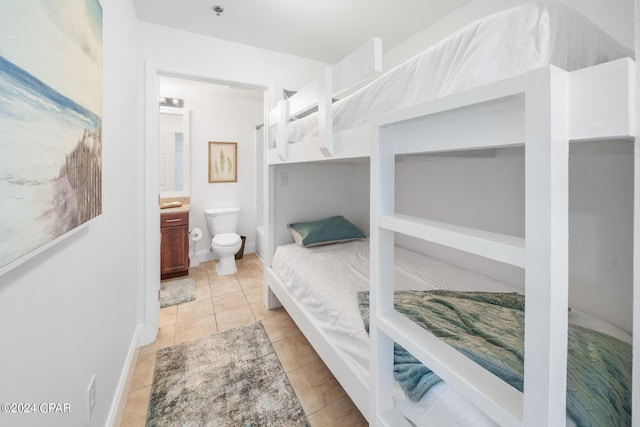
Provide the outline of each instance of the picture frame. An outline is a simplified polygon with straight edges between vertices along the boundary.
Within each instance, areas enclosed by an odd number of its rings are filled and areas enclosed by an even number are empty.
[[[102,213],[102,101],[103,12],[100,0],[65,2],[64,13],[51,13],[51,5],[44,2],[0,2],[0,26],[10,43],[5,43],[0,63],[0,136],[0,207],[0,276],[83,229]]]
[[[224,183],[237,182],[237,142],[222,142],[210,141],[208,154],[209,164],[209,183]]]

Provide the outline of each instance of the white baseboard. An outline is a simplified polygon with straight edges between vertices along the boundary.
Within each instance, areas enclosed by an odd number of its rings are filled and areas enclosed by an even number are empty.
[[[201,263],[216,259],[216,258],[211,250],[207,249],[203,250],[197,250],[196,255],[200,263]]]
[[[246,254],[255,253],[256,251],[256,246],[255,242],[246,242],[244,252]]]
[[[142,327],[140,324],[136,329],[132,338],[128,352],[120,376],[116,390],[112,400],[111,406],[105,426],[110,427],[120,427],[126,405],[129,392],[135,369],[135,365],[139,350],[138,342]]]

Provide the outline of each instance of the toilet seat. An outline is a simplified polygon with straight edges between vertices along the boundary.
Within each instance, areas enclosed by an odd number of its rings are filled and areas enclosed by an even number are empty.
[[[234,233],[221,233],[223,234],[218,234],[213,237],[212,241],[212,245],[220,247],[228,247],[233,246],[241,242],[241,238],[238,234]]]

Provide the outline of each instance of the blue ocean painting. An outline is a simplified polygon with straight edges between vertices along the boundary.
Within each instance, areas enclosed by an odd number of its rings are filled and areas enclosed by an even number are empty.
[[[38,58],[26,58],[10,46],[0,46],[0,270],[100,214],[102,210],[102,160],[101,113],[101,85],[90,96],[83,98],[87,91],[70,89],[73,77],[64,73],[65,67],[42,63],[43,72],[38,74]],[[101,9],[97,0],[70,0],[81,4],[91,32],[98,35],[101,43]],[[90,77],[86,84],[95,90],[94,81],[101,82],[101,45],[98,66],[85,72],[100,71],[100,75]],[[15,9],[24,8],[27,12],[33,12],[33,8],[45,7],[45,3],[30,0],[30,10],[22,4]],[[13,40],[18,45],[31,39],[30,35],[22,36],[18,33]],[[53,87],[51,83],[58,83],[65,88],[65,92]],[[64,51],[58,52],[61,62],[65,60]],[[13,62],[8,56],[24,60],[20,63]],[[47,38],[41,35],[40,43],[47,45]],[[71,98],[77,94],[85,105]],[[29,72],[21,63],[29,64]],[[23,19],[29,19],[30,14],[26,13]],[[4,6],[0,6],[0,16],[3,12]],[[90,102],[92,110],[86,107]],[[46,82],[39,77],[48,78]],[[96,100],[96,92],[100,98]]]

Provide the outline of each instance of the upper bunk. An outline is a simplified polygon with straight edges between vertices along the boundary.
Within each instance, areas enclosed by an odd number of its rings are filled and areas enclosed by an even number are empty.
[[[278,107],[269,114],[266,164],[292,163],[363,157],[369,157],[372,130],[379,115],[420,105],[443,110],[462,109],[467,105],[491,105],[496,98],[520,104],[527,74],[542,67],[551,66],[570,72],[572,84],[570,92],[572,140],[588,140],[628,136],[633,110],[627,95],[633,83],[633,61],[628,60],[634,53],[613,39],[590,21],[570,8],[561,5],[532,3],[495,14],[468,25],[415,57],[396,67],[347,96],[337,100],[345,91],[345,80],[333,85],[335,69],[357,69],[353,82],[367,81],[367,77],[379,71],[379,42],[373,40],[335,67],[327,67],[318,79],[294,96],[279,103]],[[499,120],[501,126],[485,127],[486,141],[504,138],[502,130],[505,118]],[[514,128],[521,128],[522,116],[513,108],[510,120]],[[437,118],[427,125],[437,134]],[[486,115],[497,117],[489,107]],[[510,143],[523,142],[509,136]],[[451,145],[451,137],[441,139]],[[448,146],[442,149],[447,151],[455,148]],[[475,111],[468,116],[479,117]],[[618,130],[627,126],[620,136]]]

